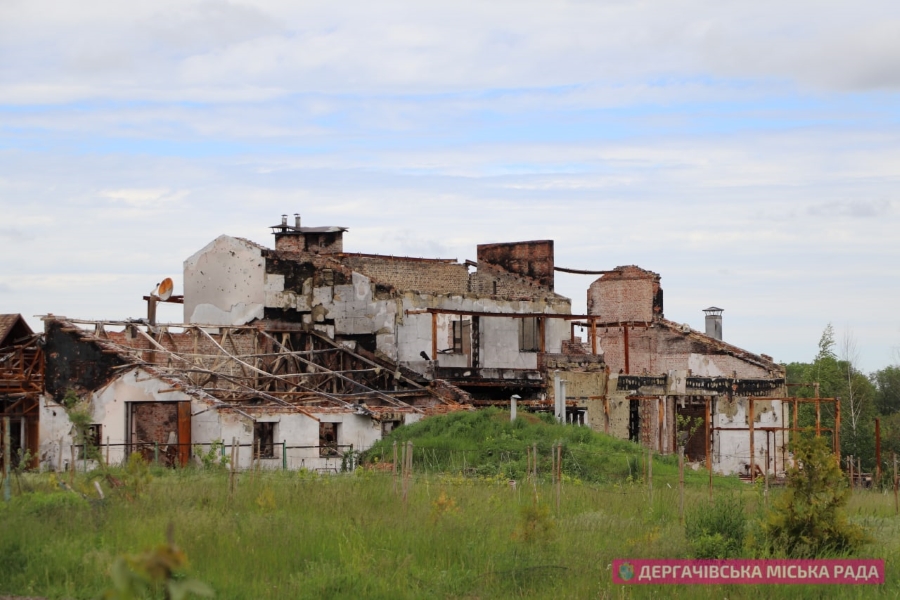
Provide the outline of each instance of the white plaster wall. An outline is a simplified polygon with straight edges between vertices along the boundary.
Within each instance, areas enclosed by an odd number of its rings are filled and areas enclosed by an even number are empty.
[[[432,314],[406,314],[406,311],[415,311],[430,307],[464,311],[505,313],[526,312],[557,314],[569,314],[569,303],[552,304],[542,301],[507,301],[475,296],[410,294],[403,297],[402,320],[398,327],[398,360],[408,364],[421,360],[420,352],[425,351],[430,357],[432,350]],[[537,369],[537,352],[519,352],[519,324],[517,319],[480,317],[481,348],[480,368]],[[570,336],[568,321],[560,319],[547,319],[545,344],[547,352],[560,352],[562,341]],[[451,335],[451,322],[459,316],[439,314],[437,322],[438,350],[446,348]],[[439,353],[436,357],[440,366],[447,367],[467,366],[467,358],[456,355]]]
[[[190,400],[192,404],[192,444],[199,444],[206,450],[212,442],[222,440],[226,445],[226,456],[230,456],[230,447],[233,441],[241,445],[236,463],[239,470],[253,467],[253,421],[238,413],[225,410],[219,411],[208,404],[179,392],[168,392],[172,385],[138,368],[125,373],[91,395],[93,422],[103,424],[103,444],[110,440],[109,462],[116,465],[125,459],[125,444],[127,440],[127,404],[133,402],[174,402]],[[279,469],[283,468],[282,441],[287,443],[287,465],[289,469],[340,469],[341,457],[321,457],[319,450],[319,422],[304,414],[284,411],[255,411],[252,415],[258,422],[275,422],[275,458],[260,460],[260,468]],[[64,408],[44,395],[40,400],[40,460],[43,469],[68,469],[73,439],[71,423]],[[339,423],[339,446],[353,445],[354,450],[365,451],[381,438],[381,424],[367,416],[348,413],[324,413],[316,415],[321,421]],[[415,422],[421,415],[408,413],[403,420],[407,423]],[[82,469],[84,462],[77,459],[75,468]],[[88,470],[97,466],[91,461],[87,461]],[[307,446],[307,448],[289,448],[292,446]],[[105,446],[101,451],[106,456]]]
[[[304,419],[303,427],[305,432],[302,436],[298,435],[293,442],[289,436],[287,446],[311,446],[307,448],[288,448],[287,469],[297,469],[339,471],[342,464],[342,457],[338,456],[330,457],[321,455],[319,446],[319,424],[311,419],[297,415],[289,415],[294,419]],[[337,445],[342,446],[352,445],[355,451],[363,451],[371,447],[381,436],[381,425],[367,416],[350,413],[331,413],[313,414],[324,423],[339,423]],[[276,437],[282,438],[279,427],[276,431]],[[280,456],[280,450],[276,447],[276,454]],[[343,453],[349,448],[340,448]],[[277,468],[281,468],[280,458]]]
[[[717,431],[715,436],[714,459],[714,471],[724,474],[745,473],[744,466],[750,463],[750,435],[747,429],[749,404],[747,398],[739,398],[734,416],[729,416],[719,409],[713,416],[713,426],[718,427],[735,427],[746,428],[741,431]],[[781,421],[781,401],[771,401],[772,410],[758,412],[758,402],[754,427],[779,427],[784,425]],[[787,438],[780,432],[775,432],[774,436],[769,433],[770,469],[776,468],[774,460],[777,454],[777,470],[782,471],[782,448]],[[766,442],[767,432],[753,431],[755,461],[762,469],[765,464]]]
[[[719,368],[711,355],[707,355],[692,353],[688,359],[688,366],[693,376],[708,377],[721,377],[726,374]]]
[[[282,412],[269,413],[256,411],[251,415],[259,422],[276,422],[274,458],[259,460],[259,467],[265,469],[282,469],[285,464],[289,470],[305,469],[314,471],[325,470],[340,470],[342,463],[341,456],[330,457],[321,455],[319,447],[319,422],[300,413]],[[322,423],[339,423],[337,443],[341,446],[352,445],[354,450],[362,451],[371,447],[381,436],[381,425],[367,416],[348,413],[313,413]],[[240,414],[224,411],[220,416],[221,421],[219,438],[224,439],[226,446],[226,454],[229,458],[233,441],[241,445],[236,463],[238,469],[249,469],[255,466],[252,456],[253,448],[253,422]],[[287,461],[282,458],[282,442],[286,442]]]
[[[102,424],[102,450],[104,457],[108,456],[109,464],[120,464],[125,458],[125,444],[127,440],[127,404],[133,402],[167,402],[192,401],[192,413],[207,409],[208,405],[180,392],[169,392],[173,384],[156,378],[140,368],[125,372],[105,386],[93,392],[90,397],[92,423]],[[46,396],[42,396],[40,404],[41,415],[40,422],[41,456],[42,468],[55,469],[59,468],[60,439],[63,441],[62,450],[63,463],[67,464],[71,457],[71,445],[73,441],[72,425],[64,408]],[[192,418],[192,442],[204,441],[197,438]],[[82,468],[83,462],[78,460],[76,467]],[[88,468],[96,467],[88,460]],[[111,444],[107,453],[106,443]]]
[[[52,400],[49,395],[42,394],[39,400],[39,453],[40,469],[45,470],[66,470],[70,461],[72,438],[72,425],[64,408]]]
[[[222,234],[184,262],[184,322],[219,325],[241,325],[262,317],[267,293],[264,259],[260,248],[248,242]]]
[[[537,368],[537,352],[519,352],[519,319],[481,318],[482,341],[481,364],[482,368],[502,368],[525,369],[533,370]]]

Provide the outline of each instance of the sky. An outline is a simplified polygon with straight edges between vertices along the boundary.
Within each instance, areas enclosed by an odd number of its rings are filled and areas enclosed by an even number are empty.
[[[181,294],[183,260],[223,233],[274,245],[269,227],[298,212],[307,226],[346,226],[345,251],[475,260],[477,243],[553,238],[558,267],[601,270],[634,264],[661,274],[666,318],[704,330],[702,308],[722,307],[725,341],[784,362],[811,361],[828,322],[864,372],[900,362],[900,198],[900,2],[874,0],[864,3],[812,0],[725,3],[717,1],[508,1],[256,2],[0,0],[0,313],[22,313],[37,330],[45,313],[97,320],[146,316],[144,296],[167,275]],[[556,290],[573,299],[573,313],[584,313],[590,276],[557,274]],[[182,322],[180,306],[160,306],[159,320]]]

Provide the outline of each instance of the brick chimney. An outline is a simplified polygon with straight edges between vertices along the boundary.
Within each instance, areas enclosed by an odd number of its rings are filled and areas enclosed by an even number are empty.
[[[335,226],[317,227],[302,227],[300,214],[294,213],[294,226],[288,225],[287,215],[283,214],[280,225],[271,226],[275,239],[275,251],[290,252],[307,252],[319,254],[334,254],[343,252],[343,234],[348,228]]]

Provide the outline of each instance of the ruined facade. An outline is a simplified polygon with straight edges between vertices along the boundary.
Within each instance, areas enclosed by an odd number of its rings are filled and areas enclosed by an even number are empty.
[[[306,332],[297,327],[222,327],[212,332],[205,328],[187,327],[178,332],[139,323],[74,322],[48,316],[45,320],[45,336],[49,359],[46,392],[41,399],[41,462],[49,468],[64,469],[75,459],[77,468],[89,468],[96,456],[85,456],[76,441],[63,399],[73,393],[92,413],[91,433],[103,459],[118,463],[134,451],[167,465],[188,464],[196,444],[206,452],[216,440],[239,445],[237,467],[246,468],[256,463],[262,468],[338,470],[350,450],[364,450],[397,425],[414,422],[426,415],[465,409],[466,393],[446,385],[425,387],[315,332]]]
[[[242,325],[256,320],[287,322],[317,331],[352,348],[396,364],[417,374],[420,381],[451,380],[486,398],[508,399],[511,393],[533,393],[544,384],[538,355],[562,352],[562,343],[570,338],[570,328],[564,317],[571,315],[570,300],[553,292],[553,246],[551,241],[524,242],[478,246],[478,262],[342,253],[340,237],[346,228],[303,228],[284,225],[274,227],[276,248],[272,250],[242,239],[222,235],[184,262],[184,322],[209,325]],[[327,244],[305,240],[322,229],[336,236]],[[298,251],[312,246],[316,251]]]
[[[190,444],[235,440],[246,448],[239,460],[246,467],[253,456],[269,465],[332,469],[349,448],[364,450],[395,426],[431,414],[493,404],[505,406],[516,393],[523,409],[553,412],[560,420],[635,441],[666,454],[683,444],[690,460],[705,461],[723,473],[742,472],[753,462],[777,472],[785,465],[784,370],[767,356],[753,354],[664,318],[660,275],[631,265],[604,272],[588,289],[588,315],[572,315],[570,300],[553,292],[557,269],[550,239],[478,245],[475,260],[401,257],[344,252],[344,227],[302,227],[298,218],[273,226],[274,248],[223,234],[184,261],[184,295],[169,300],[183,303],[184,323],[168,326],[150,323],[79,322],[53,317],[45,318],[46,390],[41,402],[41,461],[57,469],[72,458],[72,432],[60,400],[72,389],[93,408],[96,439],[110,445],[110,460],[119,460],[132,451],[151,452],[172,465],[190,460]],[[587,332],[586,341],[574,334],[578,327]]]
[[[8,417],[10,424],[10,434],[11,460],[17,463],[20,456],[31,455],[30,466],[35,466],[39,449],[38,414],[38,400],[43,390],[44,378],[44,365],[43,354],[39,340],[20,314],[1,314],[0,319],[0,419]],[[0,442],[4,434],[0,428]],[[3,459],[0,455],[0,467]]]
[[[717,471],[743,473],[749,470],[751,446],[754,454],[754,464],[764,468],[768,455],[770,472],[783,472],[786,459],[787,415],[782,400],[786,395],[784,368],[767,356],[754,354],[664,318],[660,275],[634,266],[624,266],[595,280],[588,289],[588,310],[603,323],[597,332],[611,376],[602,414],[592,410],[592,423],[619,437],[627,437],[664,452],[673,452],[681,442],[685,444],[688,459],[706,461],[707,447]],[[754,399],[752,420],[750,399]]]

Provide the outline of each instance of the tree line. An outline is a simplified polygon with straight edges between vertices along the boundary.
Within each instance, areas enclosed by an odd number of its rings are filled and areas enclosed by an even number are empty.
[[[818,383],[819,396],[825,398],[839,398],[841,414],[840,441],[842,458],[852,456],[861,460],[863,470],[873,472],[876,466],[876,418],[880,426],[882,470],[887,473],[892,466],[892,453],[900,454],[900,365],[888,366],[867,375],[858,368],[859,352],[855,338],[849,332],[836,342],[833,326],[828,323],[819,341],[817,354],[811,363],[794,362],[785,365],[787,384],[795,384],[788,388],[788,395],[804,398],[814,398],[816,391],[813,384]],[[807,403],[800,405],[798,420],[801,427],[815,427],[815,405]],[[832,403],[821,403],[821,423],[823,428],[834,428],[835,419]]]

